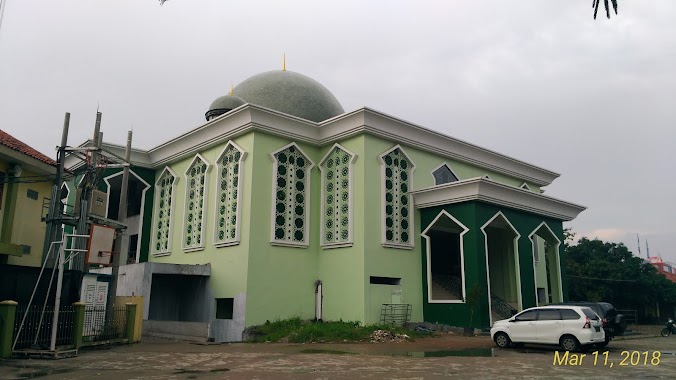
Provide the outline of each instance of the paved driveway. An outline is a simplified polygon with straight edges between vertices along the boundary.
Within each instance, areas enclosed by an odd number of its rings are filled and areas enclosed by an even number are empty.
[[[594,366],[594,353],[589,351],[578,366],[569,355],[567,365],[553,364],[556,350],[544,347],[528,347],[520,349],[497,349],[487,337],[466,338],[454,336],[437,338],[423,339],[413,343],[387,344],[254,344],[199,345],[182,342],[162,341],[148,341],[130,346],[119,346],[104,350],[83,351],[75,358],[58,360],[26,359],[13,359],[0,362],[0,379],[21,379],[30,378],[53,379],[323,379],[431,379],[453,378],[474,379],[581,379],[655,378],[674,379],[676,372],[676,337],[663,338],[659,337],[620,340],[612,342],[607,352],[599,352]],[[660,352],[659,363],[653,359],[654,352]],[[626,356],[626,365],[621,365],[621,360]]]

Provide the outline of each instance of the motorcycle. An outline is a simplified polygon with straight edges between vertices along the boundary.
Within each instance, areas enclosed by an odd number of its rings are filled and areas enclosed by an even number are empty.
[[[667,322],[666,326],[661,332],[661,336],[666,337],[667,337],[672,334],[676,334],[676,326],[674,326],[674,320],[670,318]]]

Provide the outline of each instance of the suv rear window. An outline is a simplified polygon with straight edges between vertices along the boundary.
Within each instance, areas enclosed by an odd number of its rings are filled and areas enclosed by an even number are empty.
[[[575,310],[569,309],[561,309],[560,311],[563,320],[577,320],[581,318],[581,317]]]
[[[581,309],[587,318],[594,320],[599,320],[599,318],[597,314],[589,308],[587,307],[582,307]]]

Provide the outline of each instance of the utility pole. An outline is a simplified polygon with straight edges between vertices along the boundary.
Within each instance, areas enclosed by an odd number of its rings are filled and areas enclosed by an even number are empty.
[[[128,232],[125,227],[119,233],[115,242],[113,257],[112,272],[111,281],[108,293],[107,306],[107,310],[112,310],[117,293],[118,276],[119,272],[119,266],[126,264],[128,253]],[[130,159],[132,140],[132,131],[128,131],[127,142],[124,160],[120,195],[118,211],[118,221],[122,224],[126,223],[127,214],[128,178],[129,180]],[[110,316],[114,315],[111,311]]]
[[[59,241],[60,224],[57,219],[62,215],[63,210],[63,206],[60,201],[60,195],[62,183],[62,174],[64,169],[65,153],[65,149],[67,145],[70,117],[70,112],[65,112],[61,143],[57,151],[57,169],[53,187],[47,216],[46,217],[46,229],[45,238],[43,246],[43,261],[46,260],[51,241]]]
[[[91,196],[92,189],[95,185],[96,170],[98,162],[98,148],[100,148],[100,129],[102,113],[97,111],[93,139],[94,148],[91,155],[91,162],[87,165],[81,187],[80,202],[79,216],[77,228],[77,234],[82,235],[88,235],[88,219],[89,209],[88,202]],[[79,255],[76,269],[82,269],[83,273],[88,273],[89,267],[86,263],[84,255]],[[82,240],[77,240],[75,246],[79,249],[86,249]]]

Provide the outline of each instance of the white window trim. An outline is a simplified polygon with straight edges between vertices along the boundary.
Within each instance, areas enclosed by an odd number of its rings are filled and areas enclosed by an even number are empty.
[[[466,284],[465,273],[464,250],[464,236],[469,230],[467,227],[445,210],[441,210],[441,211],[421,234],[421,236],[425,239],[426,243],[427,273],[427,298],[428,303],[442,304],[457,303],[466,303]],[[426,234],[442,216],[447,217],[459,226],[463,230],[460,234],[460,257],[461,271],[462,293],[462,300],[432,300],[432,286],[431,263],[431,238]]]
[[[176,186],[179,181],[178,175],[167,165],[159,174],[158,179],[155,183],[155,193],[153,207],[153,219],[152,217],[153,226],[151,230],[151,253],[154,257],[167,256],[171,254],[172,239],[173,233],[173,222],[175,214],[176,190]],[[160,195],[158,182],[166,172],[169,172],[174,178],[172,185],[171,205],[169,209],[170,215],[171,216],[170,221],[168,239],[168,249],[165,251],[157,251],[155,248],[157,242],[156,237],[156,232],[157,214],[159,211],[159,197]]]
[[[561,242],[557,236],[548,225],[547,223],[543,221],[528,235],[534,250],[533,240],[532,237],[543,227],[548,230],[551,235],[556,241],[555,251],[557,264],[559,288],[559,296],[562,301],[563,299],[562,274],[560,264],[560,250]],[[534,266],[533,275],[535,286],[536,296],[537,298],[537,281],[535,267],[536,262],[534,261]],[[551,289],[547,289],[550,294],[551,294]],[[546,261],[546,255],[545,258]]]
[[[232,246],[240,244],[241,240],[241,203],[242,199],[243,177],[244,167],[243,163],[246,156],[247,152],[232,140],[229,141],[217,157],[216,163],[217,171],[217,179],[215,186],[214,205],[216,206],[220,204],[218,198],[221,179],[221,167],[220,162],[223,155],[230,146],[239,151],[240,153],[240,159],[238,162],[238,174],[237,197],[236,224],[235,226],[236,234],[234,239],[224,240],[218,240],[218,209],[214,214],[214,239],[213,243],[217,248]]]
[[[523,182],[519,187],[522,189],[529,190],[527,191],[532,191],[532,190],[529,185],[525,182]]]
[[[414,162],[410,158],[410,157],[401,146],[398,144],[383,153],[378,157],[381,165],[381,238],[381,245],[386,248],[405,249],[411,250],[414,246],[413,241],[413,233],[415,209],[411,193],[413,190],[413,182],[415,166]],[[398,148],[410,163],[411,167],[409,181],[409,189],[408,193],[410,214],[409,233],[409,243],[392,243],[387,241],[386,236],[386,226],[385,222],[386,216],[386,198],[385,173],[386,165],[384,161],[384,157]]]
[[[143,223],[145,212],[145,206],[146,194],[151,187],[152,186],[131,169],[130,168],[129,173],[132,175],[138,180],[145,186],[141,194],[141,208],[139,218],[139,224],[137,244],[136,250],[136,254],[135,259],[138,264],[140,258],[141,244],[143,233]],[[123,171],[119,171],[104,178],[104,181],[107,187],[106,191],[108,201],[110,198],[110,185],[109,180],[114,177],[122,175]],[[108,207],[106,209],[105,217],[108,218]],[[172,192],[173,195],[173,189]]]
[[[353,246],[353,183],[354,163],[357,157],[356,154],[336,142],[321,160],[318,165],[321,175],[321,198],[320,237],[321,247],[325,249],[348,247]],[[348,242],[326,243],[324,240],[325,210],[325,180],[323,164],[336,148],[341,150],[350,155],[349,168],[349,179],[348,193],[349,197],[348,202],[349,211],[348,216]]]
[[[518,231],[504,214],[502,211],[498,211],[495,215],[488,220],[480,229],[484,236],[485,261],[486,267],[487,286],[489,298],[488,307],[489,305],[489,320],[492,326],[493,321],[492,318],[492,306],[490,300],[491,287],[490,280],[490,271],[488,253],[488,236],[485,230],[494,220],[500,217],[508,224],[516,236],[513,240],[514,257],[517,274],[516,284],[517,288],[518,308],[519,310],[523,310],[522,297],[522,289],[520,273],[520,269],[518,247],[518,241],[521,236]]]
[[[309,244],[310,207],[311,205],[310,201],[311,191],[310,187],[311,181],[311,171],[315,164],[305,152],[294,142],[292,142],[270,153],[270,157],[273,162],[273,168],[271,190],[271,198],[272,202],[270,220],[271,225],[270,240],[270,244],[274,246],[281,246],[307,248]],[[275,240],[275,227],[276,201],[275,203],[276,195],[277,163],[275,155],[293,146],[304,156],[304,158],[308,161],[309,165],[306,169],[305,185],[306,189],[305,208],[304,238],[303,242],[286,242]]]
[[[208,182],[210,169],[212,165],[201,154],[197,153],[190,162],[184,174],[185,178],[184,209],[181,247],[184,253],[194,252],[203,250],[205,247],[205,223],[204,223],[207,210],[208,190],[209,183]],[[205,174],[204,194],[202,198],[203,206],[202,205],[203,213],[200,223],[202,226],[200,238],[200,245],[188,247],[185,245],[188,210],[188,197],[189,187],[188,174],[191,167],[195,164],[196,160],[200,160],[207,165]]]

